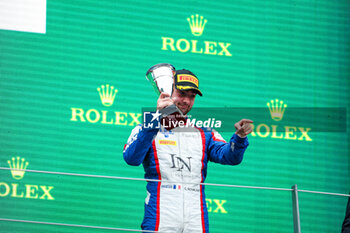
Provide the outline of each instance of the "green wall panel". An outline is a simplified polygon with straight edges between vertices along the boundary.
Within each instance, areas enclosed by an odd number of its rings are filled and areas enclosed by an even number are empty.
[[[349,18],[350,6],[348,1],[308,1],[304,0],[282,1],[118,1],[114,0],[94,1],[69,1],[47,0],[46,34],[41,34],[6,30],[0,30],[0,167],[9,168],[8,160],[18,157],[25,158],[29,163],[27,170],[36,170],[109,176],[143,178],[143,167],[130,167],[124,161],[122,155],[123,147],[132,129],[141,119],[142,108],[156,106],[156,96],[145,78],[146,69],[157,63],[167,62],[179,69],[188,68],[199,77],[203,97],[198,97],[195,104],[202,112],[211,107],[218,110],[245,108],[265,113],[265,117],[253,117],[255,130],[249,137],[250,146],[241,165],[232,167],[210,163],[206,182],[211,183],[286,188],[298,183],[298,189],[349,194]],[[10,170],[0,170],[0,188],[1,218],[119,228],[138,229],[142,220],[146,182],[115,179],[26,172],[22,179],[14,179]],[[211,232],[293,232],[292,192],[284,191],[206,186]],[[339,232],[345,211],[347,197],[305,193],[300,193],[301,228],[304,233]],[[103,230],[74,227],[0,221],[0,232],[107,232]],[[340,125],[323,118],[314,121],[325,126],[321,131],[303,110],[332,107],[344,109]],[[276,122],[271,119],[267,103],[277,98],[288,105],[282,121]],[[202,36],[193,36],[186,18],[198,14],[207,20]],[[107,84],[118,90],[112,106],[103,106],[97,88]],[[232,129],[220,133],[228,140],[234,131],[232,120]],[[295,127],[295,132],[288,135],[284,127]],[[310,130],[304,138],[298,127]],[[246,118],[246,113],[242,112],[233,119]],[[278,125],[279,131],[274,134],[272,125]],[[220,210],[214,200],[224,204]],[[296,107],[301,109],[300,115],[295,113]],[[265,125],[269,128],[269,132],[263,131]]]

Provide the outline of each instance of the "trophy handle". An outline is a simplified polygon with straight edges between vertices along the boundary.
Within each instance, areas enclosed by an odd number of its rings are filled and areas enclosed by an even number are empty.
[[[185,117],[181,110],[174,104],[169,106],[168,106],[164,108],[159,111],[162,115],[162,117],[165,117],[175,113],[176,114],[177,114],[182,117]]]

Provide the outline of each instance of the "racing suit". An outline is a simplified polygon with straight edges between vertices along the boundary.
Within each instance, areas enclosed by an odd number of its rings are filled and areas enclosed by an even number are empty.
[[[147,196],[145,202],[145,213],[141,228],[147,230],[176,233],[179,232],[186,233],[209,232],[208,213],[205,199],[204,186],[198,184],[204,182],[207,174],[207,165],[208,161],[224,164],[235,165],[239,164],[242,160],[244,152],[249,144],[247,138],[241,138],[234,133],[229,143],[226,143],[222,137],[215,131],[204,128],[192,128],[189,132],[184,132],[183,128],[175,128],[169,131],[165,129],[146,129],[139,125],[134,128],[124,148],[123,156],[126,162],[130,165],[139,166],[142,162],[145,172],[145,178],[150,179],[161,180],[161,182],[148,181],[147,186]]]

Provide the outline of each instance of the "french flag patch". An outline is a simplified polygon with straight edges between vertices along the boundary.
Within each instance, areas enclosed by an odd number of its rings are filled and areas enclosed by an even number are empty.
[[[173,189],[179,189],[180,190],[181,189],[181,185],[173,185]]]

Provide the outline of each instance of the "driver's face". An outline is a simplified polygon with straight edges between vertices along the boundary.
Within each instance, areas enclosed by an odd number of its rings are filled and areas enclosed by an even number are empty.
[[[194,103],[195,98],[197,93],[191,90],[184,91],[180,90],[174,88],[174,92],[173,92],[172,96],[176,105],[182,112],[185,115],[191,110]]]

